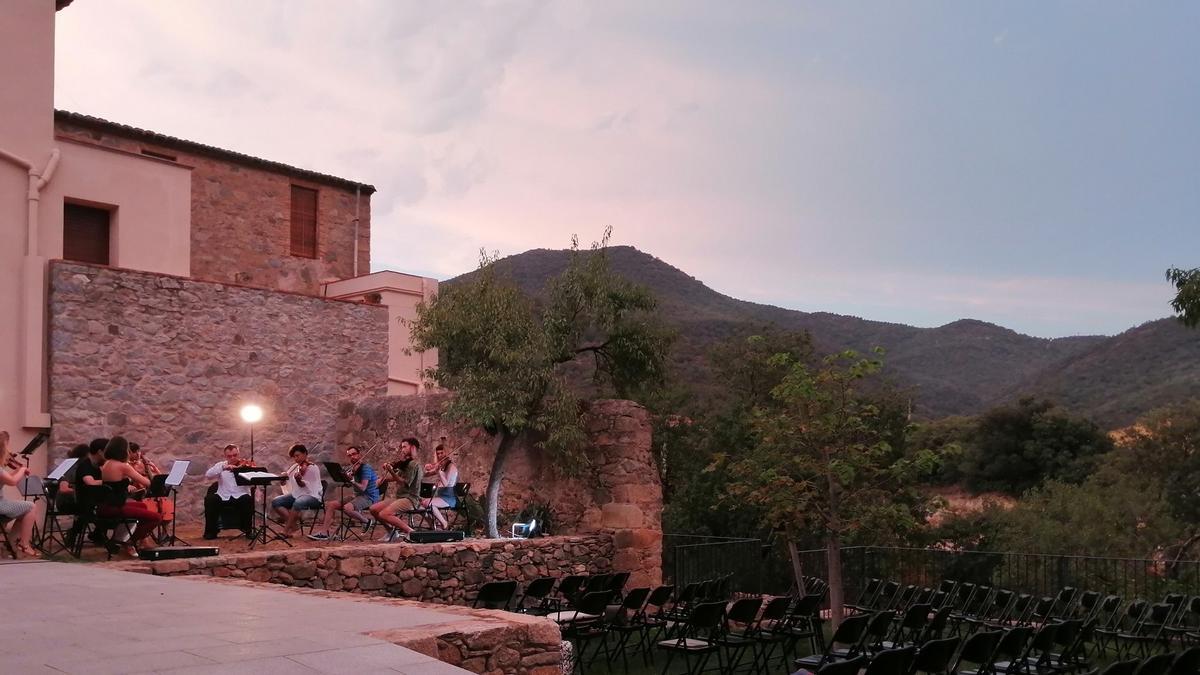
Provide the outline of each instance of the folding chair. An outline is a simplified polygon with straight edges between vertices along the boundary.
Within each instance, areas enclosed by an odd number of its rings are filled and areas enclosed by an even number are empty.
[[[485,583],[478,592],[472,606],[474,608],[494,609],[507,610],[517,589],[517,581],[498,581]]]
[[[676,654],[683,654],[688,675],[697,675],[702,672],[712,654],[716,653],[718,657],[718,666],[723,670],[720,653],[720,645],[716,642],[721,626],[721,620],[726,605],[721,602],[696,604],[676,637],[656,642],[656,648],[668,651],[668,657],[662,671],[664,675],[669,672],[671,662]],[[693,666],[690,660],[694,657],[698,659]]]
[[[759,628],[758,612],[762,605],[762,597],[753,597],[736,600],[725,612],[723,629],[717,638],[717,643],[728,651],[728,672],[735,672],[746,649],[755,650]]]
[[[868,627],[874,615],[856,614],[847,617],[837,626],[823,652],[794,660],[794,664],[798,667],[810,670],[818,670],[823,666],[831,661],[849,659],[859,655],[862,650],[862,643]],[[836,648],[839,644],[846,645],[840,649]]]
[[[949,675],[949,668],[960,643],[960,638],[944,638],[946,639],[931,640],[919,648],[911,666],[910,673],[926,673],[930,675]]]
[[[1003,635],[1002,631],[981,631],[975,633],[966,639],[958,653],[950,672],[959,675],[988,675],[992,672],[996,649]],[[972,669],[962,669],[963,663],[970,663],[976,666]]]
[[[5,547],[14,560],[18,558],[15,548],[12,543],[10,536],[9,528],[11,523],[15,522],[15,520],[4,516],[0,516],[0,535],[3,538]]]
[[[621,658],[624,669],[628,672],[628,663],[626,655],[627,647],[630,639],[635,633],[640,636],[645,629],[646,621],[646,609],[647,601],[651,591],[648,587],[641,587],[630,590],[625,596],[608,626],[609,631],[619,634],[618,642],[613,654],[609,658],[610,663],[618,654]]]
[[[548,613],[549,609],[547,604],[556,581],[553,577],[540,577],[528,583],[522,596],[513,607],[516,612],[537,615]],[[532,607],[528,606],[530,600],[536,601],[536,605]]]

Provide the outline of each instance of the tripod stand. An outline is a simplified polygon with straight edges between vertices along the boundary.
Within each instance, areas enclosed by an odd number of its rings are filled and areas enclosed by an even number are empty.
[[[283,533],[268,519],[267,502],[267,488],[273,483],[277,483],[286,480],[285,476],[268,473],[260,467],[248,467],[235,471],[235,481],[240,485],[249,486],[261,494],[261,511],[255,513],[255,523],[250,536],[250,549],[260,543],[265,545],[270,541],[281,540],[290,547],[294,546]]]

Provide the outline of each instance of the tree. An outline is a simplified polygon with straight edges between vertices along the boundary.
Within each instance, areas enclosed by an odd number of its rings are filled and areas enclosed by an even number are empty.
[[[1176,268],[1169,268],[1166,273],[1167,280],[1175,285],[1177,293],[1171,304],[1179,319],[1189,327],[1194,327],[1200,324],[1200,268],[1188,270]]]
[[[569,266],[546,284],[540,302],[527,297],[498,271],[496,258],[482,254],[479,270],[469,280],[443,289],[437,296],[419,306],[411,329],[414,350],[440,349],[440,366],[426,371],[426,377],[455,394],[446,412],[451,419],[485,428],[500,437],[486,492],[486,521],[488,537],[498,537],[497,517],[500,486],[509,454],[519,439],[528,438],[555,455],[558,465],[569,470],[586,464],[582,450],[586,443],[579,396],[572,390],[569,375],[572,367],[591,369],[593,381],[622,397],[663,380],[665,358],[672,337],[649,316],[656,303],[651,293],[611,273],[605,253],[608,231],[602,241],[583,252],[573,238]]]
[[[816,531],[825,542],[832,614],[836,623],[842,614],[841,546],[864,532],[910,532],[919,528],[924,519],[924,498],[915,491],[915,476],[932,468],[932,454],[921,452],[908,459],[887,441],[894,423],[867,391],[866,382],[880,370],[882,363],[848,351],[826,357],[817,369],[781,354],[776,361],[789,365],[787,373],[771,393],[772,406],[759,409],[755,420],[756,442],[743,458],[724,467],[732,477],[727,489],[727,498],[759,508],[763,515],[763,525],[786,536],[795,561],[794,543]]]
[[[999,406],[982,415],[969,441],[961,471],[969,488],[976,491],[997,490],[1018,495],[1046,480],[1056,479],[1071,483],[1081,483],[1093,470],[1098,457],[1112,449],[1112,442],[1106,433],[1090,421],[1060,413],[1050,401],[1023,398],[1014,406]]]

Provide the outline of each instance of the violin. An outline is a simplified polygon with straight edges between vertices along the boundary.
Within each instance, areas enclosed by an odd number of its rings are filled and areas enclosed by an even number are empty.
[[[233,462],[226,462],[225,466],[225,470],[233,470],[239,468],[243,468],[253,466],[252,462],[248,460],[239,458],[239,459]]]
[[[23,468],[23,466],[15,456],[9,456],[6,461],[5,464],[9,469],[16,470]]]
[[[311,462],[307,461],[294,464],[295,470],[293,477],[297,485],[301,488],[306,488],[307,486],[303,476]]]

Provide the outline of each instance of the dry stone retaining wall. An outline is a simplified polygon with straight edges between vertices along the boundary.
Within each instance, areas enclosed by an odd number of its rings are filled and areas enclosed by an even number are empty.
[[[51,457],[59,460],[73,444],[120,433],[138,442],[164,471],[176,459],[190,459],[193,477],[185,482],[178,511],[181,521],[200,519],[200,497],[208,482],[196,476],[218,460],[225,443],[240,443],[248,456],[248,429],[237,414],[243,402],[259,402],[266,416],[254,429],[257,460],[268,468],[285,469],[287,447],[298,441],[309,446],[318,458],[332,454],[339,401],[374,396],[386,391],[388,350],[387,308],[181,278],[167,275],[56,261],[50,266],[49,387],[52,420]]]
[[[443,544],[378,544],[235,554],[215,557],[121,564],[122,568],[166,576],[203,575],[334,591],[387,596],[444,604],[468,605],[485,582],[515,579],[522,587],[537,577],[604,573],[612,570],[613,537],[605,533],[583,536],[546,537],[527,540],[475,540]]]
[[[529,442],[514,448],[508,459],[501,488],[501,511],[513,516],[528,503],[549,503],[554,514],[554,533],[610,533],[614,538],[613,569],[631,572],[634,587],[661,583],[662,511],[662,488],[652,454],[650,417],[644,407],[627,400],[601,400],[590,403],[584,423],[592,443],[586,452],[591,466],[577,477],[564,476],[542,449]],[[422,443],[422,462],[432,461],[433,446],[440,441],[457,452],[460,482],[470,482],[472,495],[484,493],[498,441],[481,429],[459,426],[443,418],[443,412],[450,399],[448,393],[400,397],[392,396],[343,403],[339,410],[338,437],[341,444],[355,443],[368,448],[378,447],[377,456],[386,460],[405,437],[416,436]]]

